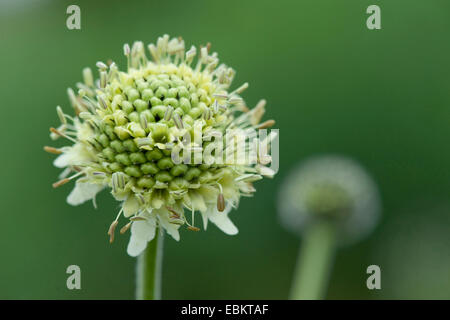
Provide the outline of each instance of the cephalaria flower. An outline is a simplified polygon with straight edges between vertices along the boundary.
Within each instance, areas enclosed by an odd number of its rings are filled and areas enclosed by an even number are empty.
[[[325,156],[314,157],[305,161],[288,176],[281,190],[279,198],[280,210],[280,220],[284,227],[293,233],[300,234],[312,224],[320,220],[334,223],[339,231],[339,238],[342,243],[353,242],[369,234],[377,224],[379,218],[381,206],[380,196],[377,186],[366,170],[353,160],[342,156],[329,155]]]
[[[190,230],[199,230],[194,223],[195,214],[200,212],[205,230],[209,220],[227,234],[234,235],[239,231],[229,218],[230,209],[237,207],[241,196],[250,196],[254,191],[253,182],[265,176],[273,176],[275,172],[267,166],[271,157],[261,157],[257,154],[255,163],[195,161],[195,152],[206,150],[213,140],[222,142],[227,130],[238,129],[243,132],[267,128],[274,124],[274,120],[260,121],[264,113],[265,100],[260,101],[254,109],[248,109],[240,95],[248,86],[247,82],[234,90],[229,90],[235,73],[233,69],[219,63],[217,53],[210,53],[210,44],[197,50],[194,46],[186,51],[184,41],[180,38],[171,39],[166,35],[147,47],[152,59],[148,59],[143,42],[123,46],[128,63],[126,71],[121,71],[114,62],[97,62],[99,76],[96,80],[90,68],[83,69],[83,82],[77,84],[77,92],[68,88],[69,99],[74,111],[74,116],[66,114],[58,105],[57,114],[61,123],[59,127],[50,129],[52,139],[65,138],[72,144],[61,148],[45,147],[46,151],[59,155],[54,162],[55,167],[65,168],[54,188],[74,180],[76,184],[66,200],[70,205],[78,205],[93,199],[102,189],[110,189],[115,199],[121,202],[121,209],[108,230],[111,243],[121,215],[129,220],[120,229],[121,234],[131,229],[131,236],[127,251],[132,256],[138,256],[153,238],[158,229],[163,229],[175,239],[179,240],[179,228],[184,225]],[[211,155],[236,155],[236,151],[228,145],[218,144]],[[181,155],[182,161],[178,161],[174,154]],[[196,136],[198,132],[201,136],[200,141]],[[274,138],[271,134],[265,140]]]

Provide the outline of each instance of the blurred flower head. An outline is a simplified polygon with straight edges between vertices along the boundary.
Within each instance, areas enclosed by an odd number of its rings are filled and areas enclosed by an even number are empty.
[[[289,230],[295,233],[301,233],[309,224],[321,219],[326,219],[339,225],[340,237],[343,241],[355,240],[369,233],[376,224],[380,210],[380,202],[377,187],[371,178],[361,166],[351,159],[338,156],[322,156],[309,159],[305,161],[289,175],[281,190],[279,198],[280,216],[281,223]]]
[[[75,112],[74,116],[66,115],[59,106],[56,110],[62,124],[57,128],[51,128],[51,138],[66,138],[73,144],[59,149],[46,147],[47,151],[60,154],[53,164],[57,167],[65,168],[60,181],[53,185],[58,186],[76,179],[75,187],[67,198],[68,204],[77,205],[94,198],[103,188],[110,188],[115,199],[122,202],[121,210],[108,231],[112,241],[120,215],[132,220],[121,229],[121,234],[131,227],[131,237],[128,247],[128,254],[136,256],[145,249],[148,241],[152,240],[158,227],[167,231],[174,239],[179,240],[179,227],[184,224],[191,230],[199,230],[194,224],[194,212],[200,212],[205,230],[209,220],[229,235],[237,234],[238,230],[228,217],[231,208],[237,207],[241,195],[250,196],[255,190],[251,182],[275,174],[259,160],[254,164],[241,164],[194,162],[190,157],[196,150],[205,148],[216,133],[221,134],[230,129],[259,129],[271,126],[273,121],[260,122],[264,112],[265,101],[261,101],[255,108],[249,111],[240,95],[248,87],[246,83],[234,90],[229,92],[235,71],[219,62],[217,53],[210,54],[210,44],[199,49],[192,47],[186,52],[184,41],[180,38],[171,39],[166,35],[159,38],[156,44],[147,45],[152,59],[147,58],[143,42],[135,42],[132,47],[124,45],[124,52],[128,62],[127,71],[120,71],[115,63],[98,62],[99,79],[95,80],[90,68],[83,69],[84,83],[77,83],[78,93],[68,89],[69,99]],[[175,150],[178,155],[189,161],[177,162],[174,156]],[[185,209],[191,213],[190,223],[185,215]],[[198,131],[204,138],[199,140],[194,138]],[[265,159],[264,164],[271,162]]]

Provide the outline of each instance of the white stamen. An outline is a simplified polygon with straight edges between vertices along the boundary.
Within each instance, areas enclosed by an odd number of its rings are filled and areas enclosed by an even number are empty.
[[[207,109],[203,112],[203,116],[205,120],[210,120],[211,118],[211,111],[209,108]]]
[[[148,138],[137,138],[136,141],[138,145],[138,147],[146,146],[151,145],[152,140],[151,139],[147,137]]]
[[[243,181],[248,182],[252,182],[257,181],[262,179],[262,177],[261,175],[253,174],[245,174],[235,179],[235,182]]]
[[[78,114],[79,118],[80,118],[84,120],[88,120],[92,118],[92,114],[88,112],[81,112],[80,114],[79,112],[79,116]]]
[[[105,88],[106,86],[107,79],[107,75],[106,71],[101,71],[100,74],[100,88]]]
[[[92,71],[90,68],[84,68],[83,71],[83,78],[84,82],[87,86],[92,87],[94,86],[94,81]]]
[[[247,82],[245,83],[238,88],[232,93],[236,94],[240,94],[245,90],[248,88],[249,84]]]
[[[145,203],[145,199],[143,195],[139,193],[137,193],[136,196],[141,204],[142,205],[146,204]]]
[[[141,125],[144,130],[148,128],[148,124],[146,116],[144,114],[140,114],[140,123]]]
[[[81,110],[84,108],[81,108],[79,103],[72,88],[68,88],[67,91],[68,96],[72,106],[75,109]]]
[[[184,128],[183,122],[179,114],[177,112],[175,115],[174,113],[173,119],[175,124],[178,129],[180,129],[180,130]]]
[[[173,107],[169,106],[166,109],[164,116],[164,120],[169,121],[172,117],[173,109],[174,111]]]
[[[128,43],[126,43],[123,48],[124,54],[127,58],[127,70],[129,70],[131,66],[131,62],[130,51],[131,51],[130,47]]]
[[[50,131],[53,133],[57,135],[65,138],[75,143],[77,143],[77,141],[71,137],[52,127],[51,126]]]
[[[226,94],[220,94],[216,93],[212,95],[214,96],[212,97],[224,99],[228,99],[228,95]]]
[[[123,51],[125,56],[129,56],[130,54],[130,47],[128,43],[125,43],[123,47]]]
[[[260,165],[257,165],[256,168],[261,175],[272,178],[275,174],[275,171],[272,169],[268,167]]]
[[[108,107],[105,101],[102,96],[97,96],[97,100],[98,99],[100,103],[103,108],[103,109],[107,109]]]
[[[257,104],[254,109],[257,109],[264,108],[266,104],[266,100],[265,99],[261,99],[263,100],[260,100]]]
[[[195,47],[193,46],[191,46],[190,51],[189,49],[186,53],[186,61],[187,63],[191,63],[194,58],[196,55],[197,51]]]
[[[107,68],[108,68],[106,64],[100,61],[99,60],[96,64],[97,68],[98,68],[102,71],[107,70]]]
[[[202,47],[200,52],[201,62],[205,64],[206,63],[207,63],[208,54],[208,50],[207,47]]]
[[[217,114],[219,111],[219,105],[217,100],[215,100],[213,106],[213,110],[214,114]]]
[[[65,125],[67,124],[67,121],[63,112],[60,106],[57,106],[56,109],[60,122]]]
[[[157,62],[159,61],[159,56],[157,52],[157,49],[154,44],[149,44],[148,47],[148,49],[150,53],[151,54],[154,61]]]
[[[114,192],[115,192],[120,189],[123,190],[125,186],[125,181],[124,174],[121,172],[114,172],[112,176],[112,187]]]
[[[235,96],[230,98],[229,98],[228,102],[231,104],[237,104],[242,102],[242,98]]]

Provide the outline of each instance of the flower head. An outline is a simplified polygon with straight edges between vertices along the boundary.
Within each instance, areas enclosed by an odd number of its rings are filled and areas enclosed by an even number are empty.
[[[159,227],[178,240],[180,226],[185,225],[191,230],[198,230],[194,223],[195,213],[200,211],[205,230],[209,220],[227,234],[236,234],[238,230],[228,217],[230,210],[237,206],[241,195],[251,195],[255,190],[251,184],[265,175],[272,176],[273,172],[260,163],[268,164],[267,160],[241,164],[222,162],[197,162],[191,157],[196,151],[205,149],[211,142],[211,137],[218,133],[220,138],[229,129],[258,129],[273,125],[273,119],[260,124],[264,109],[265,101],[261,101],[255,108],[249,111],[240,95],[248,86],[247,82],[235,90],[229,91],[235,73],[233,69],[219,63],[217,53],[210,54],[210,44],[199,49],[192,47],[186,52],[183,39],[164,36],[159,38],[156,44],[147,45],[152,59],[147,58],[143,42],[135,42],[131,48],[126,44],[123,49],[128,62],[127,71],[120,71],[115,63],[97,62],[99,79],[95,80],[90,68],[83,69],[83,83],[77,83],[78,93],[68,88],[68,94],[75,116],[66,115],[59,106],[56,111],[62,124],[57,128],[51,128],[51,138],[67,138],[73,144],[59,149],[45,146],[46,151],[59,154],[53,165],[65,169],[55,187],[76,179],[75,186],[67,198],[68,204],[77,205],[94,198],[103,188],[110,188],[115,199],[122,202],[121,210],[108,231],[112,242],[120,215],[131,220],[121,230],[121,234],[131,228],[131,237],[128,247],[128,254],[135,256],[142,252]],[[220,152],[229,153],[228,147],[221,147]],[[177,161],[176,154],[181,156],[184,161]],[[201,133],[202,139],[196,139],[196,133]]]
[[[324,156],[310,159],[301,164],[288,178],[280,193],[280,218],[283,225],[288,229],[296,233],[301,233],[309,224],[321,219],[326,219],[337,224],[339,228],[341,238],[344,242],[357,239],[369,233],[375,225],[378,219],[380,208],[380,202],[377,187],[371,178],[361,166],[350,159],[338,156]]]

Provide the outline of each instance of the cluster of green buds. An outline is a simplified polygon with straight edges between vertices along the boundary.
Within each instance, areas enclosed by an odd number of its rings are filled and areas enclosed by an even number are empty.
[[[74,144],[61,148],[45,147],[46,151],[60,155],[54,162],[55,166],[65,169],[55,188],[77,178],[76,184],[68,199],[69,204],[76,205],[92,199],[101,190],[109,187],[113,196],[123,203],[120,212],[109,228],[110,241],[114,240],[114,231],[121,215],[131,220],[121,230],[121,234],[131,228],[132,235],[127,252],[134,257],[144,250],[148,241],[152,240],[157,228],[164,229],[175,239],[179,239],[178,227],[185,225],[191,230],[199,230],[194,223],[195,212],[200,212],[205,228],[209,219],[227,234],[237,234],[237,229],[228,217],[230,209],[237,206],[241,195],[250,196],[255,190],[252,183],[264,176],[273,176],[274,171],[266,166],[271,160],[266,157],[251,164],[199,163],[192,160],[180,162],[174,160],[173,154],[175,150],[185,158],[199,150],[204,149],[210,141],[195,140],[196,129],[206,136],[213,131],[223,133],[227,130],[236,128],[242,130],[268,128],[274,124],[273,119],[260,123],[264,111],[265,101],[259,102],[256,107],[250,110],[240,95],[248,86],[247,82],[234,90],[229,91],[235,73],[233,69],[219,63],[217,53],[210,53],[210,45],[202,46],[199,51],[193,46],[186,51],[183,39],[165,36],[158,38],[156,44],[147,45],[152,59],[147,58],[146,50],[142,42],[136,42],[131,46],[124,44],[124,53],[127,59],[127,72],[121,71],[114,62],[97,62],[99,78],[95,80],[90,67],[83,70],[83,83],[77,83],[78,92],[68,89],[68,96],[76,115],[70,116],[57,107],[57,113],[62,124],[57,128],[51,128],[51,138],[64,137]],[[191,213],[190,223],[184,214],[185,208]]]

